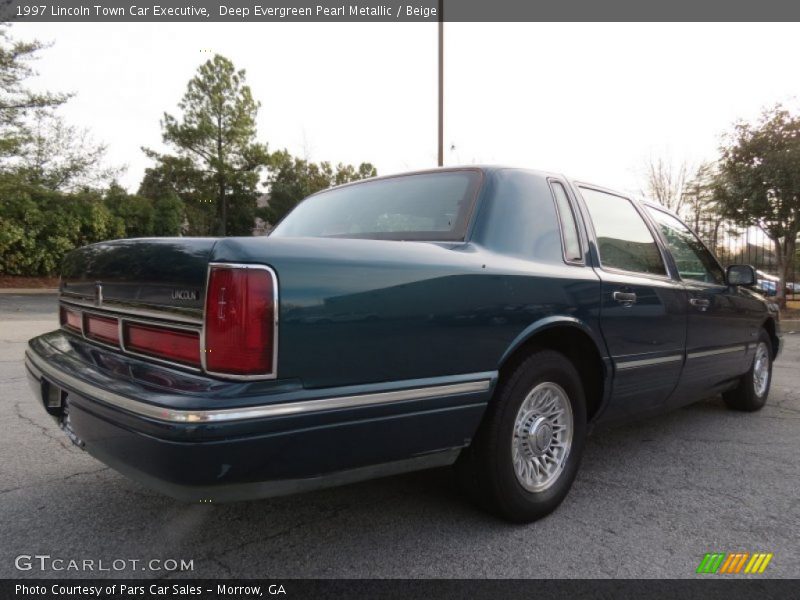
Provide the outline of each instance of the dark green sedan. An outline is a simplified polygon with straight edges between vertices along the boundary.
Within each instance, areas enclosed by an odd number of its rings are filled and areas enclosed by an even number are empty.
[[[91,245],[72,252],[64,261],[60,292],[60,329],[30,340],[25,360],[36,398],[77,445],[124,474],[175,497],[198,502],[264,497],[453,463],[465,488],[483,506],[512,521],[529,521],[549,513],[564,499],[576,473],[590,427],[663,411],[721,392],[729,407],[752,412],[764,406],[779,345],[778,314],[754,289],[754,269],[739,264],[724,269],[690,229],[663,208],[554,174],[498,166],[443,169],[376,178],[323,191],[302,201],[267,238],[189,238],[121,240]]]

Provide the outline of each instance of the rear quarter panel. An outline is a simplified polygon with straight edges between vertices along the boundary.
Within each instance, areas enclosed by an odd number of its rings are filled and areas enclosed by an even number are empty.
[[[278,378],[299,378],[305,387],[324,387],[494,371],[512,347],[534,332],[538,322],[547,327],[562,319],[581,325],[585,330],[598,331],[599,282],[591,267],[563,264],[558,227],[546,179],[540,176],[491,178],[480,204],[470,242],[444,243],[317,238],[243,238],[223,240],[215,247],[213,261],[266,263],[276,269],[280,292]],[[537,207],[553,211],[550,215],[535,211]],[[531,223],[530,227],[518,224],[522,220]]]

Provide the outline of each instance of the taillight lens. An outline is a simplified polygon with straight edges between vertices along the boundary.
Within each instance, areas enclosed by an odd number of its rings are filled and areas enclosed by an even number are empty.
[[[118,320],[114,318],[109,318],[92,315],[85,315],[84,329],[86,337],[110,344],[119,345],[119,333]]]
[[[78,332],[82,332],[81,319],[81,313],[61,306],[60,311],[60,323],[67,328]]]
[[[195,332],[126,322],[124,326],[125,346],[126,350],[162,359],[194,366],[200,366],[200,348],[199,335]]]
[[[205,351],[206,371],[214,373],[236,375],[274,375],[275,314],[274,309],[275,291],[271,272],[263,268],[251,267],[231,267],[214,265],[210,271],[206,302],[205,327]]]

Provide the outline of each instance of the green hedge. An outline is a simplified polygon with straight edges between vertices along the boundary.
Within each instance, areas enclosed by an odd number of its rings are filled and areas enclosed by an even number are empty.
[[[64,255],[72,249],[95,242],[125,237],[155,235],[178,235],[182,224],[183,204],[176,196],[155,201],[139,196],[130,196],[113,188],[104,194],[92,190],[67,194],[35,187],[20,185],[18,181],[0,181],[0,274],[31,276],[53,275],[58,273]]]

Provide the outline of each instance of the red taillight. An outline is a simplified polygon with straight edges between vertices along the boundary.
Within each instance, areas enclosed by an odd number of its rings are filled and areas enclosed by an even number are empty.
[[[109,318],[92,315],[85,315],[84,330],[86,337],[110,344],[119,345],[119,333],[118,320],[113,318]]]
[[[162,359],[196,366],[200,366],[200,349],[199,336],[196,332],[172,329],[135,323],[126,322],[124,326],[125,344],[125,350]]]
[[[274,302],[276,293],[271,272],[264,268],[250,267],[231,267],[215,265],[211,267],[206,300],[205,327],[205,351],[206,371],[214,373],[235,375],[274,376],[275,323]]]
[[[82,332],[81,319],[81,312],[71,310],[61,306],[60,311],[60,323],[67,328],[78,332]]]

